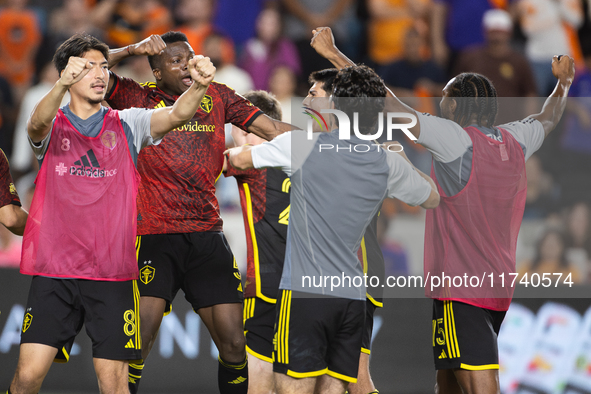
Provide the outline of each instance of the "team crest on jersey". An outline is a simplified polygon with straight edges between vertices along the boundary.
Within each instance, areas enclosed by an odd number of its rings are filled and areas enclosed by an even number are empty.
[[[9,188],[10,193],[14,195],[18,194],[17,193],[17,191],[13,183],[10,183]]]
[[[213,107],[213,101],[211,96],[207,95],[205,95],[202,100],[200,104],[200,108],[207,113],[210,113]]]
[[[111,150],[114,149],[117,144],[117,142],[116,133],[112,131],[106,131],[102,133],[101,140],[102,144]]]
[[[140,273],[139,278],[141,282],[147,285],[151,280],[153,280],[155,273],[155,268],[154,268],[150,266],[144,266],[140,271]]]
[[[26,313],[24,317],[23,323],[22,330],[23,333],[27,331],[27,330],[31,325],[33,317],[30,313]]]

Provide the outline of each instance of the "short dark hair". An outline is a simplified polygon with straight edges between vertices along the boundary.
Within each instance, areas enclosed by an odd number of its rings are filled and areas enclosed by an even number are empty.
[[[458,98],[453,120],[464,127],[473,114],[477,114],[477,124],[480,126],[492,127],[496,119],[498,108],[497,93],[491,81],[483,75],[475,73],[462,73],[457,75],[450,86],[449,97]]]
[[[279,102],[274,95],[268,92],[262,90],[250,91],[243,96],[264,113],[273,119],[280,121],[282,120],[282,111],[281,106]]]
[[[107,45],[91,35],[84,33],[78,33],[71,37],[59,46],[54,55],[53,62],[59,74],[66,68],[70,57],[74,56],[77,57],[81,57],[90,50],[96,50],[102,53],[106,60],[108,61],[109,57],[109,49]]]
[[[309,77],[308,80],[310,84],[314,84],[316,82],[321,82],[323,85],[323,89],[330,95],[332,91],[335,78],[339,72],[336,68],[328,68],[330,69],[325,69],[317,71],[312,72]]]
[[[359,112],[359,131],[364,134],[370,134],[374,129],[379,117],[384,109],[385,103],[385,99],[387,92],[383,80],[376,74],[374,70],[364,65],[346,67],[340,70],[335,78],[332,93],[333,101],[335,104],[335,108],[344,112],[353,120],[353,112]]]
[[[177,42],[188,42],[188,39],[184,33],[177,31],[169,31],[161,35],[162,40],[168,45],[169,44]],[[161,55],[152,55],[147,57],[152,70],[160,66]]]

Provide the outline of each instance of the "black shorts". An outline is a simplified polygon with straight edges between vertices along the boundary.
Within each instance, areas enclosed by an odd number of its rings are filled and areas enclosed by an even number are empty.
[[[489,310],[457,301],[446,301],[434,300],[432,327],[433,333],[432,337],[433,351],[436,369],[452,369],[459,368],[469,370],[480,370],[499,369],[497,337],[506,312]]]
[[[136,281],[100,281],[76,279],[58,279],[34,276],[31,283],[22,328],[21,343],[36,343],[58,348],[55,362],[67,362],[74,339],[84,325],[93,345],[93,357],[114,360],[141,360],[141,342],[139,314],[139,294]]]
[[[148,296],[161,298],[167,301],[166,311],[170,311],[172,302],[180,288],[184,291],[186,300],[190,303],[195,311],[201,308],[219,304],[232,303],[241,303],[243,299],[243,293],[240,275],[236,262],[223,232],[196,232],[192,233],[144,235],[137,239],[139,276],[138,285],[141,296]]]
[[[276,312],[276,305],[265,301],[256,297],[250,297],[244,299],[244,329],[246,340],[246,351],[251,355],[264,361],[272,363],[273,351],[273,341]]]
[[[362,334],[365,317],[365,301],[332,297],[314,298],[302,298],[310,295],[282,289],[280,298],[277,303],[276,330],[275,328],[273,368],[274,372],[282,373],[295,378],[315,377],[325,374],[347,382],[356,383],[357,377]]]
[[[377,306],[367,298],[366,303],[366,312],[364,326],[362,335],[361,352],[370,355],[371,353],[371,341],[373,330],[373,319],[375,311]]]

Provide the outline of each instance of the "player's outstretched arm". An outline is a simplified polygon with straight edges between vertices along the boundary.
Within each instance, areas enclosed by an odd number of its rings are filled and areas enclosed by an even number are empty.
[[[75,57],[70,57],[66,68],[63,70],[60,78],[53,87],[36,105],[27,123],[27,130],[30,137],[33,142],[38,142],[44,139],[50,131],[52,123],[59,109],[61,102],[69,87],[81,80],[90,70],[93,66],[89,61],[83,58]]]
[[[297,127],[288,123],[279,121],[271,118],[263,113],[262,115],[258,116],[248,128],[248,132],[256,135],[268,141],[273,139],[282,133],[298,129]]]
[[[331,62],[336,68],[340,70],[346,67],[357,65],[347,57],[336,47],[333,34],[329,27],[319,27],[312,31],[314,35],[310,44],[315,50],[320,55]],[[391,90],[385,85],[388,99],[386,101],[386,111],[391,112],[397,112],[408,113],[416,115],[415,110],[405,104],[397,98]],[[420,132],[420,121],[416,125],[408,130],[418,139]]]
[[[0,208],[0,223],[13,233],[17,235],[23,235],[25,227],[26,222],[28,217],[28,212],[21,207],[13,204],[9,204]]]
[[[129,45],[125,47],[117,48],[109,50],[109,68],[111,68],[126,58],[133,56],[150,56],[159,54],[166,48],[166,44],[162,39],[160,35],[151,35],[151,36],[137,43]]]
[[[109,56],[108,65],[109,69],[116,65],[121,61],[131,56],[150,56],[159,54],[166,48],[166,44],[162,39],[160,35],[151,35],[151,36],[135,44],[132,44],[125,47],[112,49],[109,50]],[[114,83],[114,78],[110,78],[107,91],[110,91]]]
[[[356,64],[342,53],[336,46],[333,34],[330,27],[318,27],[312,31],[313,35],[310,45],[313,47],[318,54],[331,62],[338,70],[350,66],[356,66]]]
[[[556,127],[562,116],[567,102],[568,92],[575,76],[574,59],[567,55],[554,56],[552,60],[552,71],[554,75],[558,80],[555,88],[551,95],[546,100],[540,113],[530,116],[540,121],[544,129],[545,137]]]
[[[209,58],[198,55],[189,60],[188,66],[193,83],[177,100],[172,107],[159,108],[153,112],[151,119],[151,134],[154,139],[159,139],[172,130],[187,123],[195,114],[215,74],[216,69],[213,65]]]

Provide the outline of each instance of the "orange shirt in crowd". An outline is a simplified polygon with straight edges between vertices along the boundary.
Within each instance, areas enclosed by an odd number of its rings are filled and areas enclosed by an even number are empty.
[[[416,1],[425,5],[432,0],[372,0],[383,2],[388,4],[388,6],[400,8],[404,16],[388,18],[373,18],[369,24],[369,54],[372,60],[380,64],[390,63],[403,57],[405,34],[417,21],[411,15],[410,5],[406,4],[410,1]]]
[[[0,11],[0,75],[4,76],[11,84],[16,85],[28,84],[32,79],[34,72],[34,59],[37,49],[41,42],[42,37],[36,14],[33,11],[25,9],[21,10],[15,10],[6,8]]]

